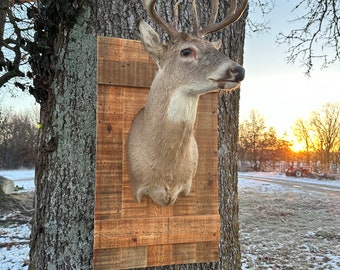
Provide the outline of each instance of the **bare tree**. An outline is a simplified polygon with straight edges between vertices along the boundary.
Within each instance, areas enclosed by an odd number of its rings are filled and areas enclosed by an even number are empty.
[[[17,87],[22,90],[27,90],[30,84],[30,80],[27,78],[32,78],[32,73],[28,64],[29,58],[29,49],[27,46],[29,42],[33,40],[34,31],[33,30],[33,22],[30,16],[30,12],[33,7],[32,1],[26,0],[2,0],[0,4],[0,87],[1,87],[11,82]]]
[[[306,73],[310,74],[314,66],[320,62],[322,67],[327,67],[331,64],[338,63],[340,62],[340,29],[339,25],[340,11],[340,1],[336,0],[325,0],[321,1],[311,0],[299,0],[297,4],[292,11],[295,12],[304,12],[293,21],[295,26],[288,34],[280,32],[278,41],[281,43],[288,44],[288,52],[287,61],[293,63],[300,60],[307,68]]]
[[[264,32],[266,32],[270,30],[270,19],[269,21],[271,11],[272,11],[275,6],[275,0],[253,0],[249,1],[249,3],[250,8],[248,17],[247,18],[247,35],[251,36],[256,33],[256,34],[260,34]],[[257,15],[261,15],[260,21],[256,19]],[[252,15],[254,14],[255,16]]]
[[[12,112],[8,109],[0,107],[0,160],[3,167],[7,168],[32,167],[34,166],[36,153],[37,130],[33,112],[21,112],[23,113]]]
[[[240,125],[239,148],[239,158],[244,164],[244,161],[252,161],[253,169],[257,170],[261,170],[265,168],[263,165],[274,163],[278,161],[287,160],[290,156],[291,151],[290,149],[291,143],[283,137],[279,137],[274,127],[270,126],[266,127],[264,118],[258,111],[252,110],[250,113],[249,118],[243,121]]]
[[[340,139],[340,102],[336,103],[326,103],[323,107],[321,111],[315,111],[311,113],[310,125],[315,134],[314,136],[316,149],[320,156],[321,161],[326,165],[330,165],[331,155],[331,151],[337,151],[339,147]]]
[[[260,143],[262,139],[266,129],[264,117],[256,110],[252,110],[249,115],[249,119],[244,120],[240,125],[240,139],[241,147],[245,148],[251,157],[252,162],[255,169],[258,170],[259,168],[257,162],[259,159]]]
[[[6,167],[7,162],[6,161],[8,157],[7,156],[8,150],[7,152],[8,146],[8,141],[10,137],[9,122],[10,117],[9,116],[9,111],[5,109],[2,107],[0,107],[0,166],[2,167]]]
[[[307,158],[307,162],[309,165],[310,161],[310,153],[312,149],[313,144],[311,136],[311,128],[309,123],[310,122],[299,117],[299,119],[295,121],[293,128],[293,133],[296,138],[297,138],[298,142],[300,142],[304,144],[306,150]]]
[[[255,170],[260,169],[257,163],[259,159],[260,149],[260,143],[263,138],[264,133],[266,128],[265,123],[265,119],[258,111],[252,110],[249,115],[249,119],[244,120],[240,125],[240,141],[241,147],[246,150],[243,151],[248,152],[248,156],[250,156]]]

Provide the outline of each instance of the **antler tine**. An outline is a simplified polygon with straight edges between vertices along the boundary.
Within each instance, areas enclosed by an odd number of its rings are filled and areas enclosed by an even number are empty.
[[[218,13],[219,1],[217,0],[212,0],[211,3],[211,15],[210,19],[209,24],[214,24],[216,20]]]
[[[173,12],[173,27],[177,29],[178,21],[179,13],[178,9],[179,5],[181,2],[182,1],[178,2],[174,5]]]
[[[200,31],[199,30],[199,35],[204,36],[218,31],[226,27],[239,19],[242,15],[248,3],[248,0],[242,0],[241,4],[240,4],[237,9],[237,0],[231,0],[231,2],[227,16],[225,19],[218,23],[212,22],[213,21],[211,18],[209,24],[205,28]],[[211,3],[213,4],[213,8],[216,8],[217,3]],[[215,11],[213,9],[212,14],[216,16]]]
[[[155,6],[157,0],[142,0],[142,2],[147,12],[150,16],[155,22],[157,24],[169,35],[171,39],[174,39],[178,34],[178,32],[176,26],[165,22],[160,16],[156,13]],[[174,14],[174,23],[176,23],[175,20],[177,20],[178,17],[178,6],[176,11],[176,5],[174,8],[174,12],[176,12],[177,12],[177,14]]]
[[[192,5],[193,21],[193,33],[196,35],[200,34],[199,33],[199,20],[197,11],[196,2],[195,0],[192,1]]]

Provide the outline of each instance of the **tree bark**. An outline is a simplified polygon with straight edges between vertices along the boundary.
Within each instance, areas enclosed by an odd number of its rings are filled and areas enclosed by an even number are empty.
[[[94,205],[96,114],[96,39],[90,5],[85,4],[71,30],[64,29],[61,37],[53,49],[56,57],[55,75],[49,90],[47,102],[41,105],[41,126],[39,138],[39,151],[36,169],[36,176],[35,183],[36,187],[35,210],[32,229],[30,252],[30,269],[91,269],[93,258],[93,227]]]
[[[142,17],[150,22],[139,0],[126,1],[86,0],[82,6],[71,29],[63,29],[53,48],[56,58],[54,78],[49,90],[47,102],[43,104],[41,111],[41,125],[39,143],[39,154],[36,171],[36,197],[30,256],[30,269],[93,269],[93,232],[95,165],[96,109],[96,36],[100,35],[132,39],[138,39],[139,34],[135,25],[136,18]],[[221,221],[220,262],[214,263],[159,267],[155,267],[150,269],[241,269],[239,239],[236,155],[238,126],[239,90],[231,93],[220,94],[219,109],[219,194]],[[224,45],[223,49],[233,59],[242,63],[245,29],[245,21],[243,19],[215,37],[221,36]],[[191,1],[181,3],[180,12],[185,19],[180,20],[180,29],[188,31],[191,27]],[[158,11],[166,20],[171,20],[174,1],[162,1],[157,5]],[[201,23],[207,22],[208,17],[208,0],[199,5],[201,11]],[[221,10],[224,15],[229,3],[221,2]],[[157,26],[158,33],[163,33]]]

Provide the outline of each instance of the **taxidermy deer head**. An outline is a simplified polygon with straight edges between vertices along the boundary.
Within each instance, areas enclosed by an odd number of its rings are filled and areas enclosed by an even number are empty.
[[[159,69],[152,83],[145,107],[136,115],[129,132],[127,143],[127,157],[129,176],[134,197],[139,203],[144,195],[150,196],[157,205],[164,206],[174,203],[179,194],[188,195],[195,175],[198,161],[198,153],[197,144],[193,134],[199,96],[220,89],[232,89],[237,88],[245,73],[244,69],[219,51],[220,42],[212,42],[205,40],[204,36],[220,30],[235,22],[242,14],[247,4],[247,0],[243,0],[237,7],[237,0],[231,0],[229,11],[225,19],[218,23],[215,23],[218,11],[218,1],[211,0],[212,16],[208,25],[204,29],[199,29],[195,0],[193,2],[194,31],[191,35],[177,31],[178,13],[178,2],[174,8],[174,20],[172,24],[166,23],[155,11],[156,0],[142,0],[144,6],[150,16],[171,37],[171,42],[167,44],[162,44],[158,35],[145,21],[139,21],[139,28],[141,35],[141,39],[146,51],[152,56]]]

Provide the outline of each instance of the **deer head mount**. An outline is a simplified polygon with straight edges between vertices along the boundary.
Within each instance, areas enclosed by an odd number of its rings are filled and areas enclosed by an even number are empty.
[[[178,2],[174,7],[174,18],[173,23],[167,23],[156,13],[155,6],[156,0],[142,0],[144,6],[151,18],[170,36],[171,40],[168,44],[161,43],[158,35],[145,21],[139,20],[139,28],[143,45],[153,58],[159,69],[152,83],[145,107],[136,115],[129,132],[127,143],[127,159],[129,175],[133,194],[136,200],[140,202],[143,196],[148,195],[157,205],[164,206],[174,203],[179,194],[188,195],[196,172],[198,160],[198,149],[193,133],[199,96],[217,89],[232,89],[237,88],[245,73],[244,69],[219,51],[220,42],[212,42],[205,40],[204,36],[220,30],[235,22],[242,14],[247,5],[247,1],[243,0],[239,6],[236,0],[231,0],[229,11],[225,19],[218,23],[215,23],[218,11],[218,1],[211,0],[212,13],[209,23],[205,28],[199,30],[199,25],[195,1],[193,0],[194,33],[190,34],[177,31],[178,15]]]

